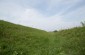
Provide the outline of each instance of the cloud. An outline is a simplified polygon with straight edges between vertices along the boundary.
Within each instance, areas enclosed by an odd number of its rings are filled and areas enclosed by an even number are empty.
[[[71,11],[70,13],[63,15],[65,21],[66,19],[66,22],[80,22],[85,20],[85,13],[84,9],[85,11],[85,6],[84,6],[82,7],[81,7],[75,10],[76,11]]]
[[[69,28],[76,26],[79,26],[80,24],[79,22],[82,20],[84,20],[85,18],[84,18],[81,19],[80,16],[84,16],[85,17],[84,14],[85,14],[84,9],[85,11],[84,7],[85,8],[84,6],[79,9],[75,10],[77,11],[72,11],[67,14],[61,15],[61,14],[65,12],[70,8],[74,6],[74,5],[80,1],[81,0],[33,0],[35,1],[29,0],[30,1],[26,0],[24,0],[26,1],[22,0],[17,1],[13,0],[14,1],[10,0],[8,1],[4,0],[1,2],[0,3],[0,19],[12,22],[13,23],[20,24],[25,26],[29,26],[31,27],[40,29],[48,31],[58,30],[62,29]],[[75,17],[77,19],[71,19]]]
[[[23,11],[21,15],[20,13],[18,20],[17,18],[15,22],[14,20],[15,23],[22,24],[23,25],[32,27],[45,30],[49,30],[50,31],[49,27],[50,28],[52,29],[52,27],[56,25],[56,26],[62,23],[63,21],[60,16],[55,15],[55,16],[50,17],[46,17],[40,13],[35,9],[29,8],[31,9],[25,9],[24,12]],[[16,15],[16,17],[17,17],[17,16]]]
[[[48,15],[49,13],[50,17],[53,13],[53,15],[56,14],[61,14],[65,12],[75,5],[81,1],[79,0],[48,0],[47,5],[48,3],[48,5],[45,12],[47,12]],[[51,15],[50,16],[50,14],[51,14]]]

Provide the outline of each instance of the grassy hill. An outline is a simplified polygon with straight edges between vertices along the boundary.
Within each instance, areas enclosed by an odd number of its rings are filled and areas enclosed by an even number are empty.
[[[45,31],[32,28],[19,25],[8,22],[1,20],[0,21],[0,55],[85,55],[85,27],[77,27],[72,29],[64,30],[56,32],[47,32]]]

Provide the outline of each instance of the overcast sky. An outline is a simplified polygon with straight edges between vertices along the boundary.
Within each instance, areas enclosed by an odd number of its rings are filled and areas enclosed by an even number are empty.
[[[16,24],[20,24],[26,26],[40,29],[48,31],[58,30],[63,29],[70,28],[72,27],[79,26],[81,21],[85,21],[85,0],[0,0],[0,20],[5,20]]]

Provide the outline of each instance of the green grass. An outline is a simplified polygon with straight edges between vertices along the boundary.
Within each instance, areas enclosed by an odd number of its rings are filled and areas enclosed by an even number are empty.
[[[85,55],[85,27],[78,27],[70,29],[58,31],[59,32],[48,32],[41,30],[36,29],[29,27],[22,26],[17,24],[15,24],[1,20],[0,21],[0,55]]]

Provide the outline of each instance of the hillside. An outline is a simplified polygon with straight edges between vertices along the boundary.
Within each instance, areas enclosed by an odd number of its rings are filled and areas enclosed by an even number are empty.
[[[55,39],[55,43],[58,42],[56,45],[58,44],[60,48],[61,52],[62,50],[62,55],[85,55],[85,27],[76,27],[72,29],[63,30],[55,33],[56,38]]]
[[[4,21],[0,20],[0,55],[85,55],[85,27],[77,27],[72,29],[64,30],[56,32],[47,32],[45,31],[32,28],[19,25]]]

